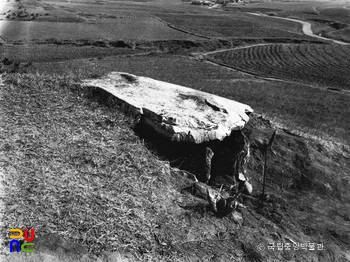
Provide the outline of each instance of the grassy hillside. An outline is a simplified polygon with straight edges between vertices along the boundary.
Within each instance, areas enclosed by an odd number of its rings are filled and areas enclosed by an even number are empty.
[[[104,74],[113,70],[128,72],[186,86],[222,96],[248,104],[258,112],[290,129],[316,136],[323,140],[337,141],[349,145],[350,137],[348,121],[344,121],[349,113],[349,96],[323,88],[313,88],[302,83],[274,81],[266,80],[234,70],[207,63],[199,59],[171,54],[152,54],[152,55],[128,57],[108,57],[102,59],[84,60],[79,60],[67,62],[35,64],[36,70],[62,73],[73,72],[83,78]]]
[[[193,183],[173,168],[167,159],[162,159],[153,150],[155,141],[138,138],[132,129],[135,120],[125,117],[111,97],[80,88],[79,79],[71,75],[14,74],[5,76],[5,85],[1,87],[1,113],[0,162],[6,176],[4,181],[6,214],[2,226],[4,234],[9,227],[35,227],[37,238],[48,232],[57,234],[68,240],[88,247],[93,258],[107,252],[114,252],[131,261],[229,261],[243,259],[247,261],[263,261],[269,258],[308,261],[317,257],[339,261],[347,256],[348,234],[347,229],[348,209],[347,174],[350,169],[345,150],[335,146],[330,150],[319,144],[279,130],[274,147],[276,155],[269,157],[267,188],[269,198],[262,207],[258,197],[262,189],[261,156],[257,136],[267,136],[275,127],[259,117],[253,117],[245,131],[252,143],[252,158],[249,163],[248,172],[254,187],[254,197],[241,199],[246,208],[238,208],[233,216],[218,218],[208,209],[207,202],[192,195],[186,189]],[[262,251],[257,247],[271,242],[291,242],[289,241],[323,243],[327,251],[304,252],[295,250],[282,252]]]
[[[348,3],[317,1],[274,1],[233,5],[215,9],[172,0],[133,1],[27,0],[9,0],[0,18],[0,67],[3,81],[0,85],[0,181],[3,188],[0,193],[1,236],[5,241],[0,257],[0,261],[31,261],[29,256],[8,252],[10,227],[34,227],[38,243],[36,253],[43,253],[42,245],[51,243],[52,247],[48,254],[50,262],[59,251],[55,241],[58,237],[68,240],[67,248],[60,251],[72,254],[81,261],[206,261],[210,262],[237,261],[335,261],[339,262],[350,261],[350,191],[350,145],[349,54],[347,46],[330,45],[302,34],[298,23],[276,19],[269,16],[283,16],[310,21],[316,33],[327,37],[348,38]],[[184,176],[189,145],[175,145],[150,133],[135,119],[122,111],[113,97],[97,90],[81,87],[81,79],[99,77],[111,71],[121,71],[182,85],[218,95],[250,105],[255,111],[243,131],[251,146],[251,156],[247,165],[247,176],[253,187],[253,195],[242,195],[235,212],[219,218],[211,211],[207,201],[195,194],[196,183]],[[262,197],[263,184],[264,142],[268,141],[275,130],[276,135],[266,159],[265,193]],[[269,249],[272,243],[287,244],[291,249]],[[295,248],[298,244],[313,244],[314,250]],[[270,15],[265,17],[250,15],[245,12],[260,12]],[[88,260],[82,257],[81,250],[88,250]],[[178,146],[180,155],[174,155],[173,146]],[[47,232],[54,238],[45,238]]]

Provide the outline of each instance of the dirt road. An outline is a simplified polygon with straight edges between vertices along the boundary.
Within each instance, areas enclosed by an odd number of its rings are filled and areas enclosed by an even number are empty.
[[[314,34],[312,30],[311,23],[305,21],[294,19],[281,17],[273,16],[269,16],[270,17],[277,19],[281,19],[296,22],[302,24],[302,32],[306,35],[320,39],[328,41],[332,41],[334,43],[342,45],[350,45],[350,44],[342,41],[327,38]],[[247,13],[249,14],[259,16],[268,16],[268,15],[263,14],[259,13]]]

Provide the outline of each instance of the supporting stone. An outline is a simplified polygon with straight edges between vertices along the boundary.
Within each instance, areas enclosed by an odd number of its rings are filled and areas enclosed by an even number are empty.
[[[206,147],[205,150],[205,160],[204,173],[206,181],[204,182],[208,183],[211,177],[211,161],[214,155],[214,152],[208,147]]]
[[[188,172],[183,175],[195,181],[193,193],[198,196],[207,200],[210,208],[216,215],[221,216],[227,215],[233,211],[242,192],[251,193],[252,187],[246,176],[245,165],[249,156],[249,142],[244,135],[241,130],[249,120],[248,114],[254,111],[247,105],[208,93],[144,77],[140,77],[127,73],[113,72],[102,78],[83,81],[83,86],[103,89],[114,96],[123,109],[140,117],[139,126],[143,126],[139,130],[145,129],[156,135],[157,146],[158,152],[164,152],[171,155],[177,163],[176,167],[180,167]],[[163,137],[167,141],[160,142],[159,137]],[[215,190],[209,185],[218,186]],[[229,182],[220,184],[224,179]]]

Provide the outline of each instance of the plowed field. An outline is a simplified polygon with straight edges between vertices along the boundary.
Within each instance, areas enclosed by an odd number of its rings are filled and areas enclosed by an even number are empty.
[[[257,38],[261,37],[278,38],[297,38],[310,39],[307,37],[298,32],[298,24],[293,22],[285,21],[277,21],[268,17],[253,17],[242,14],[235,16],[224,16],[202,15],[198,15],[162,14],[157,14],[158,17],[178,28],[204,35],[210,37],[217,37],[221,38],[226,37],[235,38],[239,37],[248,38]]]
[[[234,49],[229,51],[225,51],[209,55],[208,57],[213,60],[234,68],[261,76],[266,77],[300,81],[322,86],[336,87],[342,89],[346,89],[350,90],[350,46],[345,46],[325,44],[321,45],[313,44],[278,44],[268,45],[263,45]]]

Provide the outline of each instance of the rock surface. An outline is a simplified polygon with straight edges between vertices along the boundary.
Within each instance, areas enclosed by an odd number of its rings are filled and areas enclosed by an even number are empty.
[[[98,79],[89,79],[83,81],[83,86],[101,88],[116,97],[122,106],[126,107],[132,113],[141,115],[142,122],[154,129],[157,132],[169,138],[173,141],[185,141],[199,144],[200,143],[217,139],[222,140],[231,134],[232,130],[242,129],[249,119],[248,114],[254,111],[250,106],[228,99],[207,93],[185,87],[145,77],[140,77],[126,73],[117,72],[113,72],[102,78]]]

